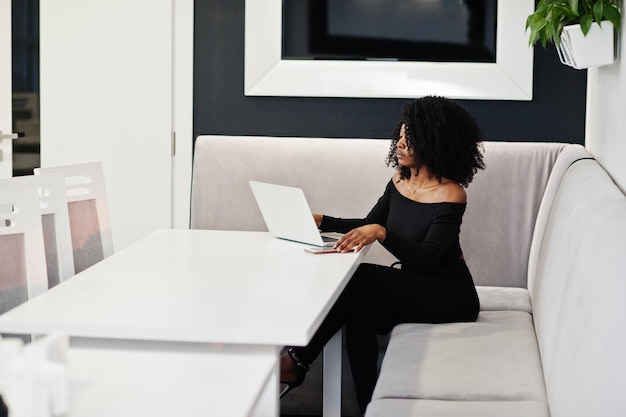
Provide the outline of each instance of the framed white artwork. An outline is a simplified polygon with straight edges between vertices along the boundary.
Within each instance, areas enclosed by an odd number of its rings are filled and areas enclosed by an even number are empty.
[[[374,98],[414,98],[431,94],[460,99],[493,100],[532,100],[533,68],[533,48],[529,46],[525,28],[526,17],[534,11],[534,0],[495,0],[495,62],[465,62],[419,61],[384,59],[380,60],[302,59],[284,59],[282,55],[283,27],[283,3],[291,0],[245,0],[245,49],[244,94],[249,96],[336,97]],[[433,2],[443,0],[427,0]]]

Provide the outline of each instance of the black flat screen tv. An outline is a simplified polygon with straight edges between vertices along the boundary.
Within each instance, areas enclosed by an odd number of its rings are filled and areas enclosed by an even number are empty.
[[[496,62],[496,32],[497,0],[283,0],[282,60],[379,60],[453,62]]]

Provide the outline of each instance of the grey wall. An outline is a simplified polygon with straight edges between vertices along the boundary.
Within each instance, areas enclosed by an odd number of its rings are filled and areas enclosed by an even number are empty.
[[[194,136],[202,134],[383,138],[389,137],[400,117],[402,105],[409,100],[394,99],[306,98],[278,97],[247,97],[243,95],[244,50],[244,0],[195,0],[194,76]],[[584,143],[586,88],[586,71],[578,71],[561,64],[552,45],[546,49],[535,47],[534,89],[532,101],[460,101],[477,119],[489,139],[509,141],[546,141]]]

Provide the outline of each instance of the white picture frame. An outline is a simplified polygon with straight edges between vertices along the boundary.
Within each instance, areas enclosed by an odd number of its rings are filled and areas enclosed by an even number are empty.
[[[338,97],[371,98],[414,98],[432,94],[459,99],[532,101],[533,67],[533,48],[529,46],[525,28],[526,17],[534,11],[534,0],[497,0],[496,63],[435,62],[381,61],[301,60],[283,60],[281,56],[282,22],[282,0],[245,0],[245,39],[244,92],[245,96]]]

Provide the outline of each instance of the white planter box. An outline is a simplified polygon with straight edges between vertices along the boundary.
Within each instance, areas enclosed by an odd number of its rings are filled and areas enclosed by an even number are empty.
[[[614,26],[608,21],[602,21],[600,26],[594,22],[586,36],[583,34],[579,24],[565,26],[561,35],[561,46],[556,48],[561,62],[566,65],[573,67],[577,69],[582,69],[614,63],[616,60]]]

